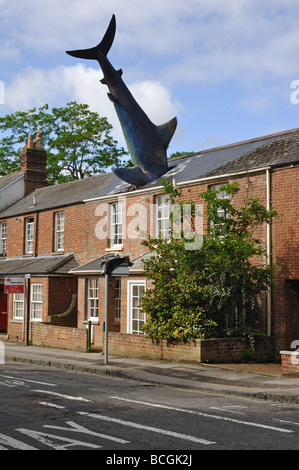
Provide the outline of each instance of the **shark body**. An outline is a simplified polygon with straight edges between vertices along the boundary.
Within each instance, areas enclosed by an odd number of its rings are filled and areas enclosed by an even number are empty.
[[[176,129],[177,123],[176,117],[165,124],[158,126],[154,125],[136,101],[122,79],[122,70],[116,70],[108,60],[107,55],[112,45],[115,36],[116,28],[116,23],[115,16],[113,15],[107,30],[101,42],[95,47],[89,49],[70,51],[65,51],[70,55],[74,57],[86,59],[97,60],[102,70],[104,77],[100,82],[108,86],[109,91],[108,96],[113,103],[120,122],[130,155],[136,167],[128,168],[117,168],[112,171],[120,178],[130,184],[137,186],[143,185],[160,177],[168,171],[167,156],[166,152],[170,141]]]

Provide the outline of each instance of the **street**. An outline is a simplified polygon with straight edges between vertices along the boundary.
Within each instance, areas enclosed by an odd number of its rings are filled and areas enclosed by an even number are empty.
[[[163,464],[192,466],[193,451],[208,450],[298,450],[299,405],[257,400],[246,398],[151,384],[128,380],[90,375],[45,368],[31,365],[6,363],[0,367],[0,450],[104,450],[106,464],[127,464],[136,468],[141,464],[139,451],[150,451],[141,458],[151,465]]]

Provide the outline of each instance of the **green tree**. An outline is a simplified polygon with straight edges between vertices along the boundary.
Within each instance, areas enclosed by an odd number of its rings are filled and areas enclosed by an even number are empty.
[[[257,228],[265,223],[269,223],[276,213],[272,208],[269,212],[257,199],[249,199],[241,208],[233,205],[234,196],[239,192],[238,184],[227,184],[216,190],[209,190],[199,195],[205,205],[209,227],[207,232],[201,236],[197,233],[197,239],[201,243],[196,245],[194,240],[194,249],[190,249],[190,242],[188,234],[182,233],[180,239],[173,231],[170,240],[149,238],[143,242],[153,255],[144,264],[145,274],[153,283],[153,289],[148,289],[141,301],[141,306],[148,315],[148,319],[144,326],[144,331],[153,339],[179,340],[184,341],[225,335],[229,326],[237,328],[250,318],[250,313],[254,310],[258,296],[262,291],[266,290],[271,283],[272,274],[270,266],[264,264],[265,251],[260,241],[255,234]],[[186,202],[180,202],[178,193],[168,181],[165,188],[174,207],[179,208],[182,215]],[[191,202],[190,217],[194,220],[196,204]]]
[[[117,167],[122,164],[121,157],[126,155],[125,149],[117,147],[117,143],[110,135],[112,127],[105,117],[101,117],[95,112],[90,111],[88,105],[72,102],[63,107],[55,107],[50,110],[47,104],[38,109],[34,108],[24,112],[18,111],[0,118],[0,129],[4,135],[0,141],[0,174],[6,174],[18,170],[20,165],[20,153],[29,134],[33,136],[36,130],[43,130],[43,146],[47,152],[47,166],[48,182],[52,184],[82,178],[103,172],[112,165]]]

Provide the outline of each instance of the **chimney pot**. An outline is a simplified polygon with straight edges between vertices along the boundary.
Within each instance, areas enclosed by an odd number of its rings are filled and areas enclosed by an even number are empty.
[[[42,147],[42,130],[38,130],[35,132],[36,136],[35,148],[37,148],[41,149]]]
[[[27,148],[33,148],[33,136],[29,135],[28,138],[27,144]]]

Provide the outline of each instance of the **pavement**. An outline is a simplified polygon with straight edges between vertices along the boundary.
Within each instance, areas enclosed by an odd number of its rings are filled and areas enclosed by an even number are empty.
[[[106,357],[102,352],[83,352],[52,348],[33,346],[28,346],[20,342],[11,342],[0,335],[0,340],[4,345],[5,361],[0,362],[0,370],[10,363],[24,363],[37,365],[43,367],[49,367],[82,373],[94,374],[104,377],[111,377],[136,381],[157,386],[166,386],[194,390],[222,395],[234,395],[282,402],[299,404],[299,377],[281,376],[280,364],[210,364],[178,363],[113,356]]]

